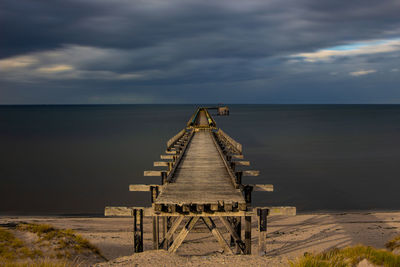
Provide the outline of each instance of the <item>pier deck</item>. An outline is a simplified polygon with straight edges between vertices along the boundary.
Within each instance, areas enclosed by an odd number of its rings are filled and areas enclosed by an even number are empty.
[[[166,184],[155,201],[156,204],[175,204],[179,205],[188,204],[202,204],[235,203],[246,203],[243,195],[240,190],[235,188],[231,181],[231,178],[221,156],[218,151],[210,131],[200,130],[202,131],[195,132],[184,156],[180,164],[177,168],[174,175],[174,182]],[[199,118],[205,118],[204,115]]]

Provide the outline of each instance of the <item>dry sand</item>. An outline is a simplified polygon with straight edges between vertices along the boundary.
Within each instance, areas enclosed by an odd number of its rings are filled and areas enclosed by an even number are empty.
[[[57,227],[74,229],[78,233],[90,240],[94,245],[98,246],[105,257],[111,261],[100,266],[116,265],[121,266],[205,266],[230,264],[236,266],[288,266],[288,260],[301,256],[306,252],[319,252],[336,247],[340,248],[352,245],[361,244],[382,248],[387,241],[400,234],[400,212],[368,212],[363,213],[315,214],[303,214],[292,217],[275,216],[268,219],[267,246],[267,256],[257,256],[258,233],[256,229],[257,221],[255,216],[253,220],[252,241],[253,255],[242,255],[228,256],[223,254],[217,242],[200,221],[196,225],[177,252],[172,255],[164,251],[152,251],[151,232],[151,225],[150,218],[145,218],[144,253],[133,254],[132,218],[82,218],[60,217],[20,217],[0,216],[0,224],[19,221],[51,224]],[[228,235],[225,231],[221,230],[226,238],[228,241]]]

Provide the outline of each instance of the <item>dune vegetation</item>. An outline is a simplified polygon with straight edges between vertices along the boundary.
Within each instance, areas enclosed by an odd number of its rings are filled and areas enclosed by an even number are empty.
[[[23,223],[11,224],[0,227],[0,266],[33,266],[31,267],[41,266],[45,267],[50,266],[74,266],[81,262],[88,260],[95,261],[101,261],[106,259],[101,254],[98,248],[91,244],[88,240],[77,234],[73,230],[67,229],[59,229],[47,224],[35,224]]]
[[[395,254],[390,251],[383,249],[378,249],[368,246],[359,245],[357,246],[344,248],[342,249],[333,249],[323,253],[315,254],[306,253],[303,257],[300,258],[295,261],[291,261],[290,264],[293,267],[348,267],[357,266],[357,264],[366,259],[369,262],[375,265],[379,266],[392,267],[396,267],[400,266],[400,255]]]

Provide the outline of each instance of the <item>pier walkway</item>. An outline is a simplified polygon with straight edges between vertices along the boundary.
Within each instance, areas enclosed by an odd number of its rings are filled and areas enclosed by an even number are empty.
[[[259,176],[259,171],[241,169],[251,164],[243,160],[242,145],[221,130],[216,127],[216,123],[206,108],[198,108],[187,123],[186,127],[168,141],[165,155],[161,155],[162,161],[155,161],[153,166],[165,168],[161,170],[144,171],[145,176],[160,176],[160,184],[134,185],[129,186],[130,191],[150,191],[152,207],[106,207],[105,216],[132,216],[134,220],[134,240],[135,252],[143,252],[143,216],[151,216],[153,220],[153,249],[159,249],[164,248],[171,252],[175,252],[196,223],[200,220],[204,223],[217,240],[227,254],[237,253],[251,254],[251,216],[258,216],[259,244],[259,254],[263,255],[265,251],[265,242],[267,226],[267,216],[278,215],[295,215],[296,211],[295,207],[251,207],[251,192],[256,191],[270,192],[274,190],[271,184],[242,184],[242,176]],[[214,222],[216,217],[222,222],[231,238],[230,245],[225,239]],[[244,240],[242,236],[242,218],[244,218]],[[160,217],[162,221],[162,237],[160,237]]]

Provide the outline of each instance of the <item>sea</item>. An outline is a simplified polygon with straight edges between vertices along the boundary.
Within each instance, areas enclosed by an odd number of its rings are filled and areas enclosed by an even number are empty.
[[[146,192],[129,192],[128,184],[159,183],[160,179],[156,177],[143,177],[143,171],[155,169],[151,166],[165,150],[167,140],[185,127],[187,121],[198,106],[215,106],[210,105],[32,105],[0,106],[0,215],[45,215],[102,216],[105,206],[150,206],[150,195]],[[244,158],[252,163],[250,169],[260,170],[260,177],[246,177],[242,182],[252,184],[274,184],[274,192],[253,192],[253,203],[257,206],[296,206],[299,213],[311,212],[383,211],[400,210],[400,105],[229,105],[230,116],[218,116],[211,109],[218,126],[243,146]]]

